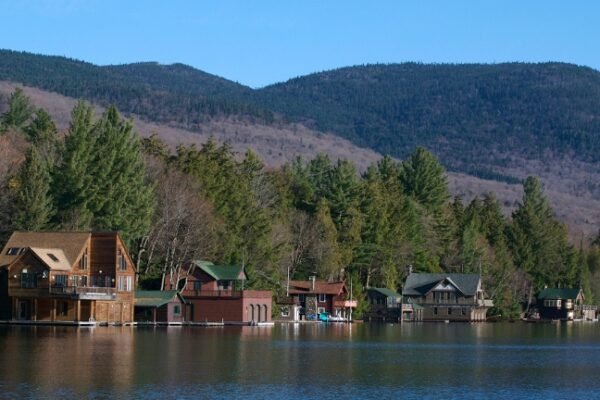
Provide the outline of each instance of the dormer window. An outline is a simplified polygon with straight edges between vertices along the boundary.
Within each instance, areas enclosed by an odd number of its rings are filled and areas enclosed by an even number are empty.
[[[25,248],[15,247],[11,247],[10,249],[9,247],[6,253],[7,255],[11,255],[12,256],[21,254],[24,252]]]

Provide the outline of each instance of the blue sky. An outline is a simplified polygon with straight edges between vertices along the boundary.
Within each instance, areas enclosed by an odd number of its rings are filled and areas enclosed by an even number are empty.
[[[350,65],[381,62],[453,62],[560,61],[600,68],[600,1],[476,0],[417,1],[387,0],[353,1],[301,0],[188,1],[78,0],[0,0],[0,47],[46,54],[63,55],[103,65],[140,61],[181,62],[255,88],[309,73]]]

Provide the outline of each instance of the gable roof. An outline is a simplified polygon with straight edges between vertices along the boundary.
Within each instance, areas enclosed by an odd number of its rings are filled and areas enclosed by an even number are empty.
[[[168,291],[157,291],[141,290],[135,292],[135,306],[144,307],[155,307],[157,308],[169,303],[177,298],[182,302],[186,302],[185,301],[181,294],[174,290]]]
[[[541,300],[548,299],[576,299],[580,293],[582,289],[572,288],[544,288],[537,297],[537,298]]]
[[[451,283],[466,296],[472,296],[476,294],[481,279],[479,274],[464,274],[456,273],[444,274],[422,273],[411,273],[407,278],[402,294],[410,296],[419,296],[424,295],[440,283],[447,280]]]
[[[246,275],[243,267],[238,265],[216,265],[208,261],[198,260],[193,262],[198,268],[216,280],[246,280]]]
[[[373,287],[375,288],[369,288],[368,291],[371,291],[376,292],[384,296],[389,297],[391,297],[398,298],[402,296],[398,293],[390,289],[386,288],[377,288]]]
[[[44,263],[48,266],[50,270],[70,271],[72,266],[68,261],[62,249],[52,249],[31,247],[28,249],[33,253]]]
[[[330,282],[315,280],[315,288],[316,289],[312,290],[312,281],[303,281],[289,280],[289,294],[319,294],[340,295],[344,293],[345,287],[345,282]]]
[[[22,232],[18,231],[13,233],[0,254],[0,266],[8,265],[16,259],[19,255],[6,255],[9,248],[27,248],[60,249],[63,251],[66,262],[71,266],[75,264],[80,253],[88,240],[91,236],[91,232]]]

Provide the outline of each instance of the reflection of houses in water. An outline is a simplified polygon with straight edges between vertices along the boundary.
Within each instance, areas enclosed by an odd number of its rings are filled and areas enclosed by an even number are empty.
[[[403,315],[405,320],[414,321],[442,321],[446,320],[453,321],[485,321],[487,310],[494,305],[491,300],[485,299],[480,274],[462,274],[456,273],[448,274],[412,273],[407,277],[403,292]]]
[[[126,248],[118,233],[114,232],[14,232],[0,254],[0,318],[5,320],[59,322],[78,322],[89,321],[118,323],[131,322],[133,318],[133,290],[135,270]]]
[[[348,300],[349,293],[344,282],[329,282],[316,280],[313,275],[310,280],[304,281],[290,280],[288,292],[290,296],[277,300],[281,311],[280,320],[287,320],[295,321],[306,320],[317,320],[320,314],[327,313],[334,317],[346,320],[351,318],[351,312],[357,305],[356,300]]]
[[[185,299],[188,310],[186,314],[189,322],[232,322],[253,323],[270,322],[272,309],[272,292],[263,290],[244,290],[243,285],[247,278],[243,267],[236,265],[216,265],[207,261],[193,261],[184,266],[178,285],[166,283],[166,290],[172,290],[179,289],[181,294]]]

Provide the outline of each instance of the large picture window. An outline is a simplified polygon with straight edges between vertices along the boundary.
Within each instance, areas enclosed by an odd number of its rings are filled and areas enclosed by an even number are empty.
[[[37,277],[35,274],[26,272],[22,272],[21,275],[21,288],[37,288]]]

